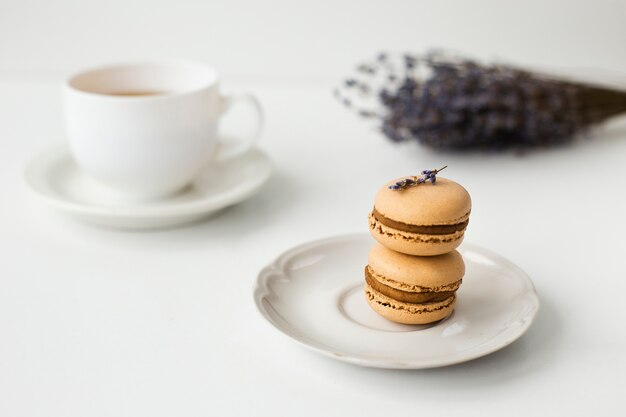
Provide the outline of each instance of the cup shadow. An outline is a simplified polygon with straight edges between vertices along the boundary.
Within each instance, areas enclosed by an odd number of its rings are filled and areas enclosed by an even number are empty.
[[[200,220],[171,228],[150,230],[145,232],[153,232],[166,231],[175,232],[180,231],[192,239],[196,236],[206,239],[208,229],[216,233],[224,230],[241,235],[261,227],[265,228],[281,219],[284,210],[288,210],[298,199],[299,190],[296,183],[287,175],[276,171],[273,175],[259,192],[250,198],[238,204],[228,207]]]

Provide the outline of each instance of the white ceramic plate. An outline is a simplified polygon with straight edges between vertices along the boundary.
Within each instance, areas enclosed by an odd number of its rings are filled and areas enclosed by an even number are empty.
[[[134,229],[144,229],[168,227],[194,221],[205,217],[219,210],[247,199],[259,190],[271,175],[272,167],[269,159],[261,150],[254,149],[243,155],[217,163],[207,168],[193,181],[192,185],[175,195],[161,200],[148,202],[132,202],[121,200],[110,191],[81,172],[66,148],[60,147],[41,154],[28,165],[25,174],[26,183],[34,196],[47,205],[85,221],[103,226]]]
[[[459,290],[456,308],[452,315],[440,322],[429,325],[404,325],[391,322],[377,315],[366,303],[364,293],[364,267],[367,263],[367,254],[375,241],[366,234],[335,237],[306,244],[287,251],[259,273],[254,295],[256,304],[260,312],[272,325],[296,341],[313,350],[336,359],[359,365],[384,368],[416,369],[438,367],[459,363],[483,356],[505,347],[521,336],[530,326],[539,307],[539,301],[531,280],[524,272],[509,261],[488,250],[466,243],[459,248],[466,262],[466,274]]]

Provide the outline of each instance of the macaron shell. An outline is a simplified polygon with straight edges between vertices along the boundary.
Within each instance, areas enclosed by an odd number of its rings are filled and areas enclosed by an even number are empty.
[[[454,308],[456,301],[456,296],[453,296],[441,302],[418,304],[405,303],[394,300],[382,294],[366,284],[365,287],[365,296],[369,306],[378,314],[387,319],[398,323],[407,324],[426,324],[442,320],[451,314]]]
[[[403,254],[389,249],[380,244],[375,244],[370,251],[368,257],[368,265],[377,280],[386,285],[404,291],[420,292],[429,291],[447,291],[456,290],[465,272],[465,265],[461,254],[455,250],[438,256],[419,257]]]
[[[452,180],[438,177],[435,184],[425,183],[410,187],[403,190],[390,190],[389,186],[406,177],[401,177],[388,183],[379,190],[375,198],[375,207],[378,212],[390,219],[407,224],[421,226],[458,224],[468,219],[471,211],[471,197],[465,188]]]
[[[370,211],[368,219],[371,234],[378,242],[390,249],[404,254],[422,256],[431,256],[443,254],[451,251],[457,248],[463,240],[465,230],[445,235],[429,235],[406,232],[395,229],[384,225],[376,219]]]

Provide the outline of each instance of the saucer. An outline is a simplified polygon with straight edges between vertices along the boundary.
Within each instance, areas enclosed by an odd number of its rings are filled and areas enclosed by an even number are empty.
[[[254,295],[258,311],[277,329],[306,347],[332,358],[358,365],[381,368],[418,369],[440,367],[468,361],[499,350],[515,341],[529,328],[539,308],[539,300],[531,280],[521,269],[499,255],[477,246],[465,243],[458,249],[466,264],[466,273],[459,291],[456,307],[451,316],[439,322],[427,325],[404,325],[389,321],[376,314],[365,301],[363,268],[367,264],[368,252],[375,243],[369,234],[341,236],[316,241],[296,247],[284,253],[259,273]]]
[[[146,202],[133,202],[121,200],[108,189],[93,180],[80,170],[72,158],[67,148],[62,147],[50,150],[40,155],[30,162],[25,172],[25,181],[32,194],[44,203],[58,210],[90,223],[110,227],[132,229],[145,229],[169,227],[194,221],[208,216],[228,206],[241,202],[256,193],[269,178],[272,170],[271,163],[267,155],[257,149],[253,149],[243,155],[215,163],[201,172],[191,185],[174,195],[163,199]]]

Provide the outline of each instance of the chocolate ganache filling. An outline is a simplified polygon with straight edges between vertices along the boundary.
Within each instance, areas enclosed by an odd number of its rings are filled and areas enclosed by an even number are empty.
[[[365,269],[365,279],[367,284],[375,290],[395,300],[403,302],[419,304],[420,303],[437,302],[445,300],[455,294],[455,291],[435,292],[409,292],[397,289],[384,284],[375,279],[371,274],[367,266]]]
[[[383,215],[374,208],[372,214],[377,221],[384,225],[401,231],[430,235],[441,235],[452,234],[458,231],[462,231],[467,227],[469,220],[456,224],[448,225],[435,225],[421,226],[408,224],[391,219]]]

